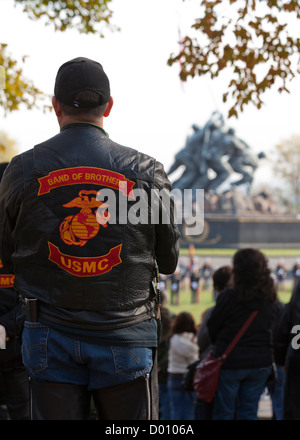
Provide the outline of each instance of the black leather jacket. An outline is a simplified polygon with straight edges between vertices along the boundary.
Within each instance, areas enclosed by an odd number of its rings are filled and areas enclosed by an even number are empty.
[[[0,208],[3,215],[0,221],[0,235],[3,239],[0,248],[0,253],[3,263],[8,271],[15,274],[15,288],[22,297],[37,298],[40,302],[40,312],[57,323],[67,320],[69,326],[93,329],[117,328],[140,322],[154,316],[154,307],[152,283],[156,261],[161,273],[170,274],[175,270],[178,259],[178,248],[179,231],[173,220],[173,204],[171,200],[170,222],[154,224],[149,223],[150,205],[142,210],[145,221],[135,224],[125,219],[129,211],[134,215],[139,206],[145,207],[135,195],[141,188],[149,203],[151,190],[172,189],[162,165],[154,159],[133,149],[119,145],[108,138],[103,129],[92,124],[76,123],[64,126],[58,135],[13,158],[3,177],[0,188]],[[114,204],[116,208],[111,216],[107,215]]]
[[[4,269],[0,259],[0,299],[1,297],[0,306],[0,323],[5,329],[7,338],[5,349],[0,349],[0,366],[5,368],[9,367],[22,366],[21,346],[19,336],[22,329],[22,323],[16,318],[20,310],[20,306],[17,302],[16,294],[13,287],[14,283],[14,275],[7,274],[5,269]]]
[[[7,272],[3,267],[1,260],[0,261],[0,299],[1,297],[0,306],[0,325],[4,326],[9,337],[13,337],[19,333],[18,329],[16,327],[15,317],[17,305],[17,299],[13,288],[14,282],[14,275],[5,273]],[[1,359],[2,350],[0,350],[0,361]],[[5,350],[2,351],[5,352]]]
[[[265,299],[263,295],[259,298],[247,303],[241,303],[238,299],[236,290],[227,288],[218,295],[216,303],[207,322],[208,333],[212,343],[214,344],[213,353],[216,357],[222,355],[240,329],[254,310],[258,310],[258,314],[251,323],[249,327],[227,358],[222,366],[222,369],[235,369],[262,368],[271,366],[273,361],[272,338],[271,333],[276,314],[276,304]]]

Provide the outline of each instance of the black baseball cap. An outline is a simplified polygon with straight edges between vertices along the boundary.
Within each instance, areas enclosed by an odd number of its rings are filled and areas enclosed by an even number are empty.
[[[108,78],[103,69],[101,64],[88,58],[78,57],[63,64],[59,69],[55,80],[54,95],[61,103],[78,108],[91,108],[100,106],[108,102],[110,98],[110,86]]]

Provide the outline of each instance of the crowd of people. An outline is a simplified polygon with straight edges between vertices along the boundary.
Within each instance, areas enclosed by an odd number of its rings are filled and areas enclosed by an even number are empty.
[[[196,265],[192,260],[186,264],[183,259],[179,259],[179,263],[172,275],[160,275],[160,287],[161,291],[170,291],[170,303],[173,305],[180,305],[181,295],[181,291],[184,287],[190,289],[190,300],[191,304],[198,304],[200,300],[200,292],[203,290],[210,290],[212,286],[212,282],[213,266],[210,258],[206,258],[203,264],[197,263]]]
[[[278,284],[278,288],[282,290],[283,292],[286,288],[286,283],[289,279],[292,283],[292,284],[294,288],[300,279],[300,260],[298,257],[292,266],[292,267],[288,268],[284,260],[285,259],[280,259],[273,272]]]
[[[203,262],[198,261],[194,258],[185,257],[181,257],[174,273],[170,275],[160,275],[160,287],[161,291],[166,291],[170,292],[170,305],[180,305],[181,301],[181,292],[185,290],[190,290],[190,304],[198,304],[200,300],[200,295],[201,291],[212,291],[214,300],[216,297],[216,293],[213,284],[213,274],[216,268],[212,263],[212,259],[206,256]],[[288,284],[294,288],[300,279],[300,258],[296,259],[292,266],[288,268],[284,260],[280,258],[274,267],[270,268],[272,277],[275,279],[278,290],[285,291]]]
[[[270,400],[273,420],[300,419],[300,404],[298,394],[298,381],[296,372],[299,362],[299,350],[295,349],[297,334],[294,326],[298,323],[297,307],[300,299],[300,282],[294,281],[293,292],[289,303],[285,304],[280,301],[278,294],[281,278],[277,275],[275,268],[271,269],[265,256],[258,250],[249,248],[236,251],[231,264],[211,269],[211,288],[215,302],[213,306],[204,311],[198,323],[189,312],[171,313],[168,308],[169,294],[171,290],[171,279],[168,289],[163,291],[165,300],[162,314],[165,330],[159,348],[159,357],[160,415],[163,420],[175,420],[179,418],[186,420],[257,420],[260,400],[267,394]],[[185,389],[185,379],[189,366],[197,360],[203,360],[211,352],[216,356],[221,355],[251,312],[258,309],[258,314],[242,338],[223,364],[216,394],[212,402],[208,403],[200,400],[195,392]],[[192,275],[195,268],[182,265],[182,288],[191,287]],[[291,332],[294,327],[294,346]],[[166,286],[165,280],[161,287]],[[197,268],[199,274],[199,264]]]
[[[300,295],[300,283],[296,283],[291,300],[288,304],[281,303],[277,294],[280,281],[269,268],[267,260],[260,251],[250,248],[237,251],[233,258],[232,264],[214,268],[208,258],[203,265],[195,264],[183,264],[182,259],[173,275],[160,275],[162,331],[158,348],[159,416],[160,420],[188,420],[257,419],[259,400],[265,391],[271,397],[273,420],[300,419],[297,389],[298,380],[297,370],[300,358],[297,349],[293,348],[291,336],[292,328],[299,322],[297,313]],[[209,403],[199,400],[195,391],[185,390],[184,380],[189,366],[199,359],[203,360],[211,352],[221,354],[251,310],[259,310],[259,316],[222,367],[217,393],[213,401]],[[5,361],[2,365],[0,387],[1,419],[29,419],[28,398],[28,387],[26,387],[26,372],[22,362],[20,348],[11,350],[11,340],[8,344],[8,351],[1,350],[0,353]],[[193,293],[205,285],[205,289],[211,289],[215,303],[204,311],[198,324],[191,313],[184,311],[173,314],[168,307],[177,273],[179,274],[177,292],[182,288],[182,282],[191,289],[191,302],[198,304]],[[0,322],[8,328],[15,310],[10,303],[9,314],[3,311]],[[89,406],[90,416],[93,417],[93,406]],[[179,294],[176,302],[170,302],[174,305],[179,304]],[[1,289],[12,291],[12,286]],[[197,281],[197,289],[192,283]],[[15,354],[9,359],[10,352]],[[201,282],[201,276],[206,279]]]

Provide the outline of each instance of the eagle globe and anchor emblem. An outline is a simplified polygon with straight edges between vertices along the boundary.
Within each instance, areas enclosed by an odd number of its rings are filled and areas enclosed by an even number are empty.
[[[99,192],[92,190],[89,191],[85,190],[81,190],[78,194],[78,196],[71,201],[63,205],[63,207],[70,208],[80,208],[80,212],[74,215],[67,216],[60,225],[60,234],[62,239],[66,244],[71,245],[84,246],[87,242],[89,240],[95,237],[98,233],[101,226],[105,228],[107,227],[107,223],[110,218],[110,214],[106,209],[110,206],[107,204],[95,198]],[[92,210],[96,208],[98,210]]]

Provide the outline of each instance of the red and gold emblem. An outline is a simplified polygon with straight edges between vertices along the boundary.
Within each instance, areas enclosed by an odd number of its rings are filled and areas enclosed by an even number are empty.
[[[83,190],[79,192],[79,196],[62,206],[69,208],[73,208],[75,207],[80,208],[80,213],[66,217],[60,226],[60,231],[61,237],[66,244],[84,246],[88,240],[94,237],[99,233],[100,225],[106,228],[111,214],[105,210],[109,205],[96,199],[97,191],[92,190],[88,191]],[[101,208],[101,212],[99,212],[99,208]]]

